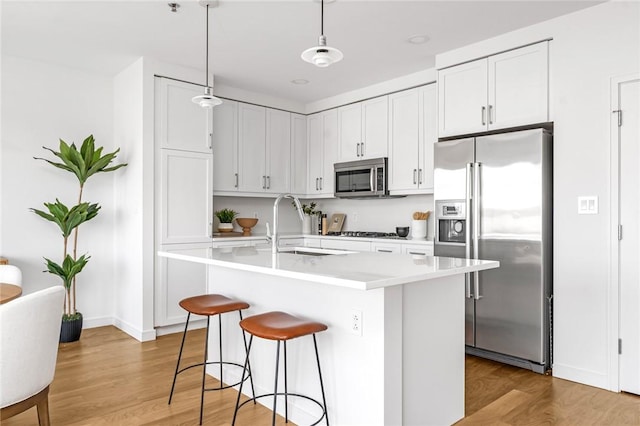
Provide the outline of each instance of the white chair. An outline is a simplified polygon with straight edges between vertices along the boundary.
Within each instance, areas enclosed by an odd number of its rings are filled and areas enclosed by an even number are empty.
[[[62,286],[55,286],[17,298],[0,306],[0,422],[37,405],[39,426],[49,426],[48,396],[49,385],[53,381],[57,356],[65,291]]]
[[[10,284],[16,285],[22,287],[22,274],[21,270],[17,267],[13,265],[0,265],[0,282]]]

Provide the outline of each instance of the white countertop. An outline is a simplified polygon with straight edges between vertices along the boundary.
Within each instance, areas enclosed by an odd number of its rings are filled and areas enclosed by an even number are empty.
[[[499,267],[499,261],[493,261],[401,254],[369,252],[348,252],[341,254],[323,256],[301,255],[286,253],[271,254],[271,248],[242,247],[211,249],[207,256],[187,255],[159,251],[158,256],[235,269],[291,278],[342,287],[366,290],[386,287]],[[312,248],[300,248],[308,251]]]

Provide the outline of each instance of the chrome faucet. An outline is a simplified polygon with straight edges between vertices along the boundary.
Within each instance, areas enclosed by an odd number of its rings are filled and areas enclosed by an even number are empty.
[[[275,254],[278,252],[278,240],[277,236],[278,228],[278,207],[279,203],[282,199],[287,198],[292,199],[296,207],[299,216],[301,221],[303,221],[303,210],[300,202],[298,198],[291,194],[281,194],[274,200],[273,215],[273,231],[271,235],[272,253]]]

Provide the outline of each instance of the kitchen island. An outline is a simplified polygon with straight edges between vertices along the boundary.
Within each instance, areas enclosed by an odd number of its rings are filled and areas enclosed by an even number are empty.
[[[330,423],[341,425],[450,425],[464,416],[464,273],[499,267],[499,262],[492,261],[368,252],[349,252],[303,249],[307,254],[282,253],[272,254],[269,248],[239,247],[212,249],[206,257],[159,252],[161,256],[209,265],[208,292],[243,299],[251,305],[244,316],[276,310],[323,322],[330,328],[317,336],[325,386]],[[289,391],[320,397],[311,339],[301,338],[288,344]],[[257,338],[252,349],[252,367],[256,392],[260,394],[272,392],[276,344]],[[224,315],[222,319],[224,343],[224,360],[244,360],[244,351],[236,315]],[[317,407],[293,397],[289,403],[289,419],[298,424],[311,424],[318,416]],[[211,327],[210,361],[217,360],[217,327]],[[242,373],[237,367],[224,370],[224,382],[234,383]],[[267,398],[259,401],[270,407],[272,402]],[[217,378],[217,368],[208,372]]]

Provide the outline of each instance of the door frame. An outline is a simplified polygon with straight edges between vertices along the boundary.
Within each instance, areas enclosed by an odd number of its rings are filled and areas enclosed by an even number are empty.
[[[618,116],[612,112],[618,109],[619,101],[619,92],[618,87],[622,83],[640,79],[640,73],[634,73],[610,78],[610,118],[609,122],[610,126],[610,229],[610,276],[608,294],[609,316],[608,339],[608,387],[610,391],[620,392],[620,366],[618,348],[618,340],[620,336],[620,319],[621,303],[620,299],[619,248],[618,231],[620,210],[619,206],[620,198],[619,193],[620,187],[619,183],[620,175],[620,158]]]

